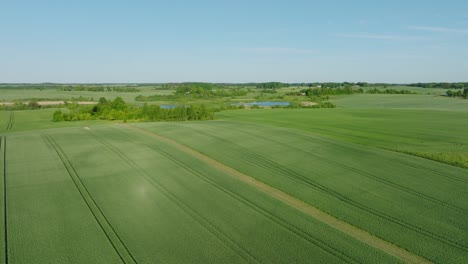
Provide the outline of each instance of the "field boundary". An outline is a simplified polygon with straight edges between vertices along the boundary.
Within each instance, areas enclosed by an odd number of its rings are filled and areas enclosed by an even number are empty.
[[[60,147],[50,136],[46,135],[42,135],[45,140],[54,150],[63,164],[69,175],[79,192],[81,196],[84,201],[102,230],[120,258],[123,263],[138,263],[125,245],[100,208],[84,184],[81,178],[76,171],[66,155]]]
[[[375,236],[365,231],[332,216],[327,213],[288,194],[236,170],[178,142],[142,128],[134,126],[125,125],[125,127],[141,132],[159,140],[174,146],[183,151],[207,163],[252,186],[278,200],[340,231],[370,246],[380,250],[407,263],[431,263],[430,261],[420,256],[414,254],[389,242]]]

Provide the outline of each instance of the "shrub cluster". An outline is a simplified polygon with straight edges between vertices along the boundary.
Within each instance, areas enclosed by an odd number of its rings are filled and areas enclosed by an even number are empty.
[[[462,90],[454,91],[448,90],[446,93],[447,96],[450,97],[459,97],[463,98],[468,99],[468,88],[464,88],[462,92]]]
[[[69,111],[65,112],[60,110],[55,111],[53,115],[52,120],[56,122],[63,121],[94,120],[94,119],[109,120],[121,120],[125,121],[129,120],[142,121],[176,121],[199,120],[209,120],[215,118],[212,110],[207,108],[203,105],[178,106],[174,108],[168,109],[162,108],[157,105],[151,105],[145,104],[140,107],[126,104],[119,96],[112,101],[109,101],[104,98],[100,98],[99,103],[92,106],[80,106],[76,104],[69,105]]]

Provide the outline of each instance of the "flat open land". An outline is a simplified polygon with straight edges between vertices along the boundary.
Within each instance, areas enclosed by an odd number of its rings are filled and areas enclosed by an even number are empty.
[[[5,263],[432,263],[464,263],[468,258],[468,118],[468,100],[441,98],[430,95],[353,95],[334,98],[337,109],[260,109],[221,111],[213,121],[140,123],[97,120],[69,122],[50,122],[54,109],[11,111],[0,111],[0,166],[1,172],[0,259]],[[432,105],[425,101],[435,98]]]

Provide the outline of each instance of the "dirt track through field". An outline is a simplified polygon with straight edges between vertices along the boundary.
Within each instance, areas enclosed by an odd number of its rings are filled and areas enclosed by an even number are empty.
[[[407,263],[431,263],[431,262],[402,248],[398,247],[365,231],[336,218],[324,212],[317,208],[266,184],[236,170],[205,155],[197,151],[168,138],[147,130],[135,126],[123,125],[128,128],[141,132],[159,140],[168,143],[189,154],[235,177],[243,182],[255,187],[259,190],[318,220],[340,231],[349,235],[362,242],[380,250]]]

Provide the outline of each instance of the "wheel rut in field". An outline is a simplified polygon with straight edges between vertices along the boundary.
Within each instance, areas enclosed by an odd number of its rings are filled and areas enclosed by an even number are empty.
[[[247,199],[230,190],[213,180],[187,165],[177,157],[155,146],[147,145],[150,148],[182,168],[229,196],[267,218],[281,227],[311,244],[314,245],[345,263],[360,263],[357,260],[341,251],[340,249],[329,243],[327,243],[300,229],[264,209]]]
[[[465,214],[468,214],[468,210],[436,198],[413,189],[389,180],[383,177],[361,170],[322,156],[314,153],[310,151],[302,149],[287,143],[271,138],[267,138],[259,136],[259,134],[250,132],[238,128],[234,128],[235,130],[245,134],[251,137],[257,138],[260,140],[264,140],[293,149],[297,151],[326,163],[330,164],[334,166],[340,167],[346,170],[354,172],[361,176],[371,179],[386,185],[394,188],[400,191],[405,192],[418,198],[452,209],[456,210]],[[199,133],[213,138],[221,141],[223,139],[210,133],[201,131],[200,129],[191,128]],[[224,142],[232,145],[239,146],[230,141],[225,141]],[[250,151],[244,148],[243,148],[244,151]]]
[[[138,263],[125,245],[100,208],[89,192],[85,185],[66,155],[60,146],[48,135],[43,135],[45,142],[54,150],[66,169],[82,198],[91,212],[100,227],[118,255],[123,263],[129,264]]]
[[[261,155],[253,152],[246,148],[237,145],[226,139],[193,129],[195,131],[218,141],[218,143],[207,143],[215,148],[225,151],[231,148],[242,151],[242,155],[233,151],[228,152],[234,157],[247,163],[261,168],[302,185],[312,189],[314,189],[334,199],[338,199],[340,201],[372,215],[386,220],[392,223],[408,229],[417,233],[431,238],[447,245],[458,248],[465,251],[468,251],[467,247],[457,241],[439,235],[424,228],[402,220],[392,215],[373,208],[363,203],[350,198],[324,185],[305,176],[304,174],[297,171],[283,166],[272,160],[266,159]],[[223,148],[223,146],[230,146],[230,148]]]
[[[341,147],[354,152],[364,154],[371,157],[373,156],[377,156],[383,159],[398,163],[408,167],[436,174],[443,178],[447,178],[456,181],[464,183],[468,183],[468,178],[464,177],[460,177],[453,175],[449,175],[446,173],[440,171],[416,164],[415,163],[383,155],[379,153],[373,152],[362,152],[357,149],[348,145],[343,144],[339,144],[330,138],[326,138],[322,136],[319,137],[313,133],[306,130],[294,129],[288,129],[286,132],[285,128],[280,127],[276,126],[271,126],[262,124],[261,126],[265,128],[273,128],[280,131],[307,139],[318,140],[330,144]],[[231,123],[255,125],[258,126],[258,125],[251,122],[233,121],[228,121]],[[390,149],[381,148],[377,147],[372,147],[375,148],[380,149],[395,153],[405,153],[397,151]],[[420,156],[410,155],[416,157],[423,159],[434,161]],[[445,163],[441,163],[447,165],[452,165]]]
[[[172,193],[143,170],[125,154],[117,148],[91,132],[88,131],[87,134],[99,142],[122,159],[126,163],[135,170],[136,173],[143,178],[166,197],[169,200],[183,212],[225,245],[232,250],[248,263],[261,263],[251,252],[234,241],[227,235],[201,215]]]
[[[420,256],[414,254],[404,249],[394,245],[365,231],[336,218],[307,203],[296,198],[286,193],[268,185],[234,169],[197,151],[175,141],[150,131],[135,126],[123,125],[123,126],[145,134],[174,146],[183,151],[207,163],[216,168],[221,170],[245,183],[250,185],[280,201],[342,232],[353,237],[358,240],[370,246],[380,250],[407,263],[431,263],[430,261]]]
[[[12,111],[10,111],[10,114],[8,123],[6,129],[6,131],[10,131],[13,127],[14,123],[14,112]]]
[[[4,228],[3,232],[4,238],[4,242],[3,255],[4,263],[7,264],[9,263],[8,252],[8,237],[7,216],[7,190],[6,186],[7,182],[6,165],[6,136],[2,136],[0,139],[0,146],[2,167],[3,179],[3,214]]]
[[[171,154],[154,145],[145,143],[142,139],[138,140],[147,147],[161,155],[195,176],[219,190],[232,198],[257,212],[278,225],[304,240],[314,245],[345,263],[358,263],[360,262],[343,252],[338,248],[331,244],[325,242],[298,228],[281,218],[276,216],[265,210],[249,200],[237,194],[213,180],[187,165],[178,158]]]

